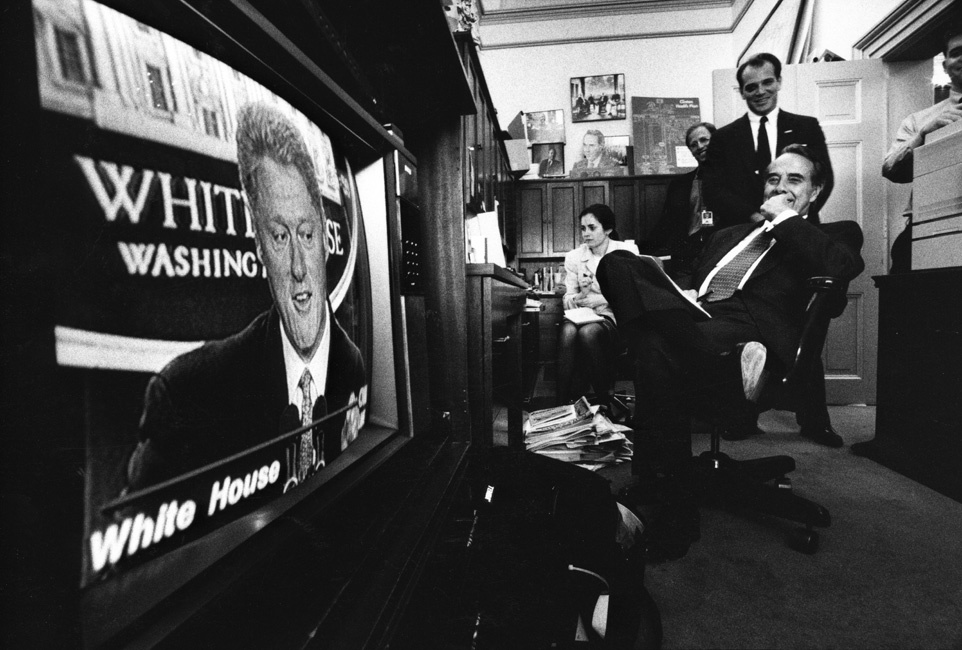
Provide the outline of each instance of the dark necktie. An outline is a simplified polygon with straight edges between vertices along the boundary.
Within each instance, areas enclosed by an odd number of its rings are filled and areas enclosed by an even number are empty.
[[[701,180],[697,171],[693,181],[690,196],[690,219],[688,232],[689,236],[697,231],[702,227],[701,214],[703,207]]]
[[[715,302],[729,298],[733,295],[747,272],[752,265],[768,248],[771,241],[771,233],[763,231],[757,235],[754,239],[714,275],[708,287],[707,302]]]
[[[301,439],[298,458],[298,476],[301,481],[307,476],[313,466],[315,449],[313,437],[313,428],[301,434]],[[301,417],[301,426],[308,426],[313,420],[313,406],[310,394],[310,387],[312,379],[309,369],[305,369],[298,385],[302,392]]]
[[[756,167],[760,175],[764,176],[768,166],[771,161],[771,150],[768,137],[766,125],[768,121],[767,116],[761,116],[758,132],[756,156]]]

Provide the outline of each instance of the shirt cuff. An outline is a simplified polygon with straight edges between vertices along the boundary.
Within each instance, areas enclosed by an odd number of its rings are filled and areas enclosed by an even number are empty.
[[[798,214],[795,210],[791,209],[787,209],[777,215],[771,222],[768,222],[766,230],[768,230],[792,217],[798,216]]]

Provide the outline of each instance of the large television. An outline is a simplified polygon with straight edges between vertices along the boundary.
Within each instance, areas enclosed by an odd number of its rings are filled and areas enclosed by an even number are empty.
[[[247,3],[145,3],[87,0],[23,0],[5,20],[5,81],[16,83],[18,97],[5,123],[5,176],[12,184],[3,227],[3,311],[4,505],[22,532],[12,545],[19,568],[15,593],[36,595],[15,627],[34,640],[98,647],[182,640],[180,628],[232,584],[223,571],[262,566],[274,548],[284,553],[284,530],[317,525],[310,516],[335,503],[411,437],[397,262],[398,232],[386,209],[382,156],[392,143],[308,61],[297,64],[297,50],[256,20]],[[310,94],[302,79],[327,82],[328,95]],[[275,577],[299,571],[288,566],[270,573]],[[189,612],[174,601],[189,593]],[[271,539],[250,550],[251,539]],[[353,112],[358,129],[342,117]],[[307,533],[312,545],[325,536]]]

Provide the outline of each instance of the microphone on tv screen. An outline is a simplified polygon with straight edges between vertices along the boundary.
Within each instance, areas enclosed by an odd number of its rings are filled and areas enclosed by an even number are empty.
[[[325,396],[322,395],[317,398],[313,407],[312,416],[313,421],[316,421],[326,416],[328,412],[327,404]]]
[[[291,431],[301,426],[299,410],[294,404],[288,404],[281,414],[279,426],[279,433],[285,433]]]

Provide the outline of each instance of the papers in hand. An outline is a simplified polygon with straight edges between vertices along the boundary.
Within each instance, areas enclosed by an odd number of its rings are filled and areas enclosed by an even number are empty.
[[[613,423],[595,406],[590,406],[583,396],[575,404],[536,411],[529,414],[524,427],[526,449],[543,455],[595,469],[603,465],[619,463],[632,457],[632,444],[625,435],[631,428]]]
[[[587,323],[603,321],[603,317],[597,314],[593,309],[585,307],[577,307],[579,308],[568,309],[564,311],[564,318],[569,321],[578,325]]]
[[[711,318],[710,314],[700,305],[694,297],[680,288],[664,270],[662,265],[656,257],[649,255],[639,255],[638,258],[656,271],[656,278],[660,280],[663,286],[672,290],[681,297],[693,307],[695,311],[706,318]]]

